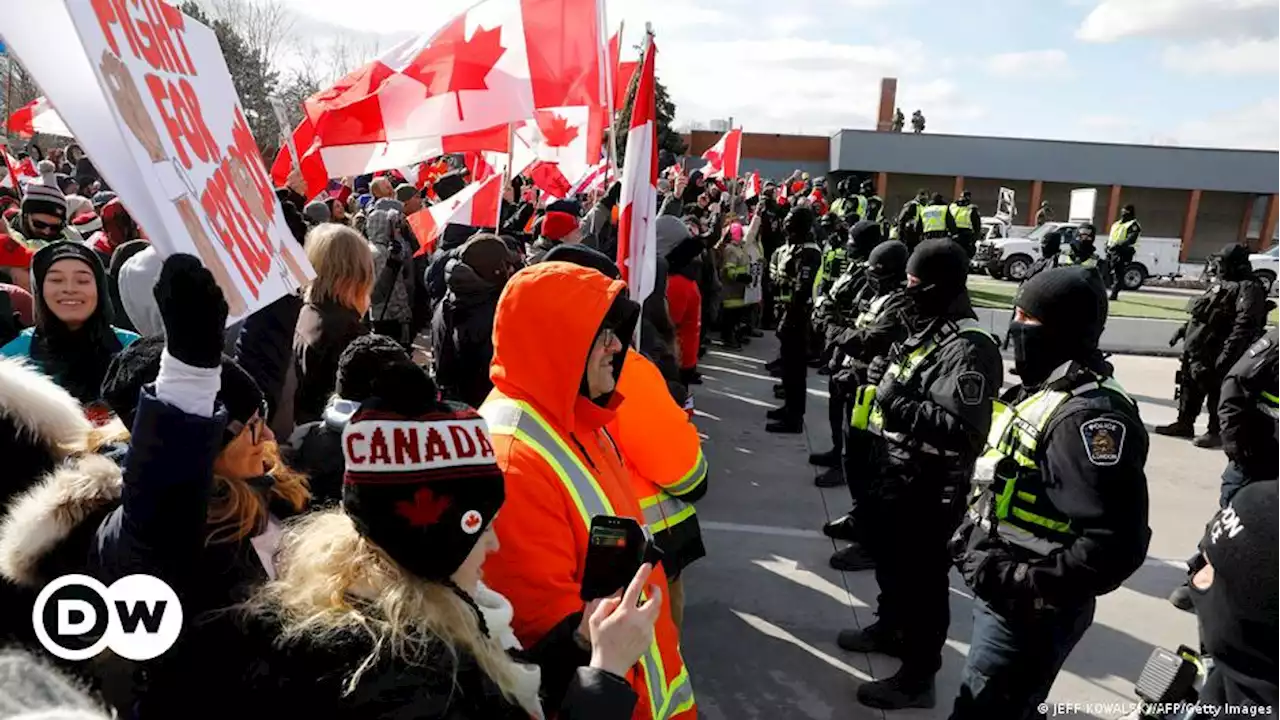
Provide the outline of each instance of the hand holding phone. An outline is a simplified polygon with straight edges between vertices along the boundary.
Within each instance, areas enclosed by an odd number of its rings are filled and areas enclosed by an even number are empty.
[[[647,583],[654,566],[646,563],[641,565],[622,596],[604,599],[590,615],[592,650],[591,667],[606,671],[623,677],[648,649],[653,641],[655,624],[659,615],[663,598],[659,587]],[[646,598],[641,602],[641,591],[646,591]]]
[[[581,599],[586,602],[613,596],[628,585],[645,559],[649,549],[649,542],[641,525],[634,518],[602,515],[592,518],[581,588]]]

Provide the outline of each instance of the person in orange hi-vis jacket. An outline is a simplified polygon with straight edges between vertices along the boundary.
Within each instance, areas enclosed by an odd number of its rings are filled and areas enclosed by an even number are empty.
[[[625,284],[586,267],[560,262],[544,262],[524,269],[510,279],[499,300],[493,335],[494,354],[490,375],[495,388],[479,410],[487,421],[507,486],[506,502],[494,525],[502,548],[485,563],[485,582],[510,600],[514,608],[513,631],[527,648],[548,634],[578,627],[584,607],[580,596],[591,518],[600,513],[634,518],[643,524],[644,516],[617,444],[606,429],[624,398],[615,389],[639,315],[639,305],[626,298]],[[639,696],[634,720],[694,719],[697,715],[692,686],[681,655],[677,631],[667,602],[663,603],[651,648],[626,677]],[[666,577],[660,566],[652,573],[649,593],[669,597]]]
[[[618,384],[618,392],[627,398],[606,427],[618,444],[631,476],[631,483],[655,542],[663,552],[662,565],[668,577],[670,603],[673,619],[678,629],[682,628],[684,596],[682,570],[706,554],[694,504],[706,494],[708,465],[702,450],[700,437],[684,408],[673,399],[659,368],[634,349],[629,349]]]

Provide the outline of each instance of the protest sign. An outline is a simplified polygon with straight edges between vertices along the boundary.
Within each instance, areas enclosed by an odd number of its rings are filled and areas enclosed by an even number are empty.
[[[188,253],[200,258],[224,290],[234,321],[264,306],[309,280],[314,274],[301,248],[289,231],[213,32],[162,0],[47,0],[39,3],[18,3],[0,18],[0,30],[7,38],[22,38],[11,47],[59,111],[107,181],[162,254]],[[44,40],[50,36],[80,39],[79,47],[51,43]]]

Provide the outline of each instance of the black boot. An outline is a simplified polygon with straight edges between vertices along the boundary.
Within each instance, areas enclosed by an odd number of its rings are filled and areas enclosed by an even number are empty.
[[[855,523],[851,512],[836,519],[825,523],[822,529],[824,535],[833,539],[843,540],[852,542],[856,540],[855,527]]]
[[[794,418],[788,417],[783,419],[768,423],[765,428],[766,432],[778,434],[800,434],[804,432],[803,422],[802,418]]]
[[[837,639],[837,645],[842,649],[852,652],[869,653],[873,652],[896,657],[901,654],[899,636],[878,620],[865,628],[840,630]]]
[[[925,677],[909,672],[904,668],[892,677],[864,684],[857,688],[857,698],[860,703],[869,707],[886,710],[894,710],[908,708],[933,708],[936,704],[936,698],[934,678],[932,674]]]
[[[774,421],[787,419],[788,415],[785,407],[780,407],[769,410],[766,414],[767,419]]]
[[[875,569],[875,559],[865,547],[856,541],[832,554],[829,560],[829,565],[834,569],[844,572],[856,572]]]
[[[833,467],[826,470],[815,478],[815,485],[820,488],[832,488],[844,485],[845,479],[841,468],[837,467]]]
[[[1195,438],[1192,443],[1195,447],[1210,449],[1219,449],[1223,445],[1221,437],[1219,433],[1209,432]]]
[[[808,461],[810,464],[821,467],[830,468],[838,467],[840,463],[840,454],[834,449],[819,453],[810,453]]]
[[[1171,424],[1161,426],[1157,426],[1153,429],[1157,434],[1165,436],[1184,438],[1191,438],[1195,436],[1195,432],[1192,423],[1179,420]]]
[[[755,338],[759,338],[764,337],[764,332],[756,328],[749,328],[746,333],[751,337]]]

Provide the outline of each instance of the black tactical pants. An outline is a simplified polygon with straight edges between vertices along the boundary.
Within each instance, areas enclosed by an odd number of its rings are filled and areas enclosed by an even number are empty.
[[[1202,405],[1207,404],[1209,419],[1208,433],[1215,434],[1220,433],[1220,424],[1218,416],[1218,408],[1221,383],[1221,379],[1210,373],[1200,373],[1193,375],[1185,361],[1182,367],[1178,414],[1179,422],[1193,424],[1200,413]]]
[[[778,330],[781,354],[781,382],[785,395],[785,406],[788,419],[798,421],[802,419],[805,413],[807,392],[806,383],[808,367],[808,347],[809,333],[807,329],[807,319],[800,319],[798,328],[785,326]]]

